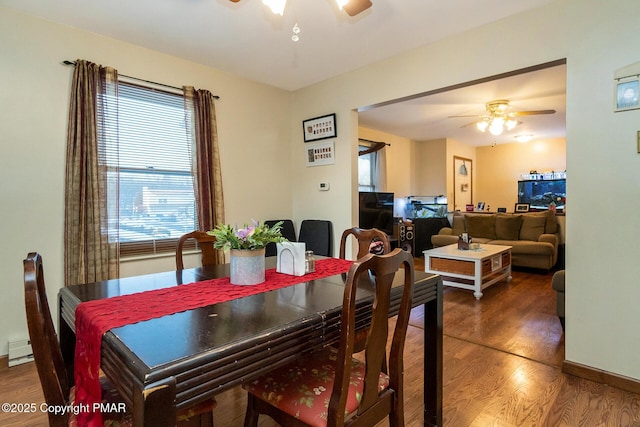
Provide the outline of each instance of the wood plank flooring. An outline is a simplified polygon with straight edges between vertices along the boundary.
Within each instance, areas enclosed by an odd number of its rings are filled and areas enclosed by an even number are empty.
[[[443,420],[445,426],[497,426],[577,426],[640,426],[640,395],[564,374],[559,370],[564,357],[564,335],[555,313],[555,294],[551,289],[551,273],[514,271],[511,283],[500,282],[486,289],[481,300],[477,301],[469,291],[445,287],[444,316]],[[413,311],[405,355],[406,426],[422,426],[422,373],[423,311],[418,308]],[[44,402],[34,363],[0,370],[0,403],[39,403]],[[216,427],[242,426],[245,407],[245,393],[237,388],[217,396],[219,404],[215,412]],[[9,414],[0,412],[0,426],[47,426],[46,414]],[[261,417],[260,427],[276,426],[269,418]],[[389,426],[386,421],[378,426]],[[418,259],[416,268],[422,268]]]

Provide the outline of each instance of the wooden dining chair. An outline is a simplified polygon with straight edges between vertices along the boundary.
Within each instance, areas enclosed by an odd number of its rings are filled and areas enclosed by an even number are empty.
[[[48,302],[45,285],[42,258],[38,253],[29,253],[27,257],[23,262],[24,272],[24,285],[26,314],[31,345],[46,404],[51,408],[55,407],[62,408],[74,403],[75,395],[75,390],[69,378],[53,323]],[[213,426],[213,410],[216,405],[216,401],[212,399],[177,412],[178,426],[192,425]],[[48,411],[49,425],[53,427],[72,426],[77,427],[77,419],[73,411],[62,414]],[[121,413],[114,411],[103,413],[103,420],[106,425],[115,425],[124,427],[133,425],[133,420],[130,412]],[[124,402],[123,398],[103,375],[100,379],[102,390],[103,402],[117,404]]]
[[[249,393],[244,427],[256,427],[260,414],[266,414],[283,426],[371,426],[388,417],[391,427],[404,426],[403,400],[403,351],[411,308],[414,283],[413,257],[406,251],[396,249],[389,254],[381,255],[368,254],[354,263],[348,272],[344,293],[339,343],[337,348],[329,346],[316,352],[304,355],[292,362],[243,385]],[[356,339],[356,293],[359,282],[368,284],[375,279],[375,287],[367,286],[374,292],[370,325],[367,330],[367,337],[363,352],[354,359]],[[387,351],[390,299],[392,284],[395,274],[402,266],[404,273],[404,287],[388,356]]]
[[[177,242],[176,255],[176,270],[184,270],[183,257],[183,249],[187,240],[192,239],[196,240],[201,251],[202,257],[201,262],[203,266],[218,264],[217,249],[214,249],[213,245],[216,240],[214,236],[210,235],[203,231],[195,231],[182,235]]]
[[[354,236],[358,244],[358,251],[355,259],[359,259],[371,252],[371,244],[375,242],[382,242],[382,253],[390,253],[390,244],[388,236],[385,232],[375,228],[369,229],[362,229],[357,227],[353,227],[344,231],[341,238],[339,257],[342,259],[346,259],[346,244],[349,237]]]

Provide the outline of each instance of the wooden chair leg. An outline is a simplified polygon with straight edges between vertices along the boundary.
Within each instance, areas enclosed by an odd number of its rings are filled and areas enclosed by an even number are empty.
[[[257,427],[258,420],[259,416],[259,412],[256,409],[256,398],[251,393],[247,393],[248,396],[247,401],[247,407],[244,424],[244,427]]]
[[[213,411],[210,411],[212,412],[200,414],[200,424],[199,422],[200,427],[213,427],[214,425],[213,415]]]

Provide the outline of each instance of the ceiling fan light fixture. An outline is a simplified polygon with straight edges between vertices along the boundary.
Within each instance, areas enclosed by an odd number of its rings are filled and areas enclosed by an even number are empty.
[[[505,120],[501,117],[494,117],[491,121],[489,128],[490,133],[495,136],[499,135],[503,132],[505,124]]]
[[[276,14],[283,16],[284,11],[286,4],[286,0],[263,0],[263,4],[269,6],[273,13]]]
[[[479,130],[483,132],[485,132],[489,124],[488,121],[484,120],[477,122],[476,125]]]
[[[349,0],[336,0],[336,2],[339,8],[342,10],[346,4],[347,5],[349,2]]]

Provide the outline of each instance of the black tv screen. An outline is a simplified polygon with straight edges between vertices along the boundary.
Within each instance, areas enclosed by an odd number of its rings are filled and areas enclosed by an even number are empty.
[[[359,227],[365,229],[376,228],[383,231],[389,235],[393,235],[394,199],[394,193],[384,192],[359,192]]]

